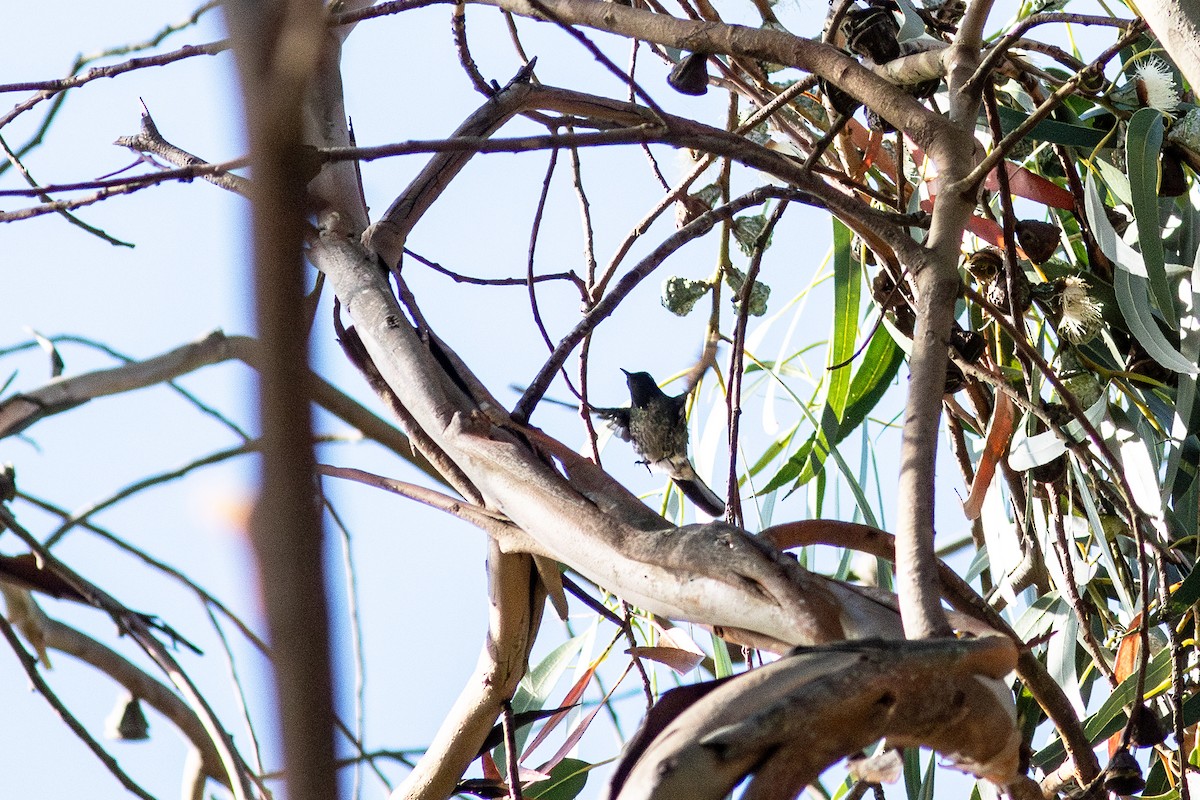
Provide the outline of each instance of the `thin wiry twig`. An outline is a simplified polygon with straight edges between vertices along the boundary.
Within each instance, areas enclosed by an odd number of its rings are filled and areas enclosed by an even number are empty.
[[[167,25],[148,38],[140,42],[127,44],[105,49],[96,53],[78,56],[68,73],[68,78],[76,76],[82,68],[98,60],[126,55],[156,47],[172,35],[197,24],[201,16],[219,5],[218,0],[211,0],[202,4],[187,18],[181,22]],[[53,103],[35,132],[25,143],[16,149],[16,155],[21,158],[43,143],[45,136],[67,97],[67,92],[61,91],[54,96]],[[0,176],[7,170],[9,164],[0,164]]]
[[[158,800],[134,781],[67,708],[42,677],[37,668],[35,658],[27,652],[7,619],[0,613],[0,631],[17,657],[34,687],[46,700],[63,721],[128,791],[144,800]]]
[[[225,51],[231,46],[229,40],[219,41],[197,45],[187,45],[175,51],[156,55],[136,58],[121,63],[105,67],[95,67],[77,75],[55,80],[5,84],[0,85],[0,93],[24,91],[35,91],[34,95],[13,107],[8,113],[0,117],[0,128],[5,127],[17,117],[42,102],[62,92],[102,78],[111,78],[124,73],[149,67],[162,66],[199,55],[214,55]]]
[[[269,651],[265,642],[251,630],[247,623],[234,613],[219,599],[179,570],[154,558],[141,549],[136,547],[110,531],[88,520],[83,520],[79,525],[111,543],[119,549],[132,555],[154,569],[178,581],[189,590],[196,594],[204,606],[214,608],[229,620],[247,640],[251,644],[261,653],[269,655]],[[71,513],[47,501],[20,491],[18,498],[63,519],[69,519]]]
[[[340,534],[339,541],[341,545],[347,609],[350,625],[351,647],[354,660],[354,737],[360,743],[365,735],[365,688],[366,668],[359,600],[358,576],[352,552],[350,532],[347,526],[328,498],[323,493],[323,504]],[[353,795],[356,800],[361,799],[363,774],[361,761],[355,765]]]
[[[222,647],[237,705],[240,714],[250,742],[250,751],[253,770],[260,774],[263,772],[260,743],[251,717],[244,687],[238,671],[234,655],[224,631],[211,605],[206,603],[204,607],[206,613]]]
[[[192,392],[173,380],[168,380],[163,383],[184,398],[202,413],[213,418],[231,431],[245,442],[250,441],[252,437],[244,429],[222,412],[202,401]],[[47,338],[55,344],[66,342],[81,344],[100,351],[125,364],[132,364],[138,360],[110,346],[84,336],[72,334],[58,334]],[[38,341],[31,341],[0,349],[0,358],[18,352],[39,347]]]
[[[531,312],[536,326],[548,349],[553,350],[553,343],[545,326],[538,304],[534,281],[535,257],[542,222],[557,162],[559,150],[556,148],[551,151],[537,205],[531,222],[527,258],[527,287]]]
[[[132,612],[101,589],[83,578],[42,545],[33,534],[23,527],[6,506],[0,504],[0,523],[25,543],[35,555],[91,604],[109,614],[122,630],[131,636],[136,643],[167,676],[200,721],[220,757],[227,779],[236,800],[248,800],[252,795],[252,777],[209,703],[190,677],[164,645],[151,635],[146,618]]]
[[[499,278],[482,278],[465,275],[452,271],[441,264],[425,257],[405,246],[404,254],[421,264],[433,270],[450,278],[457,283],[488,286],[513,286],[526,287],[530,281],[537,283],[552,281],[567,281],[582,289],[583,285],[582,279],[572,272],[556,273],[521,277]]]
[[[788,201],[784,198],[773,210],[755,244],[743,284],[737,298],[738,310],[734,333],[726,400],[729,425],[729,471],[728,476],[730,517],[733,524],[744,524],[737,479],[742,392],[744,376],[744,359],[745,341],[749,312],[749,301],[759,273],[763,256],[773,231],[788,206]]]
[[[73,528],[84,520],[117,503],[145,490],[180,478],[197,469],[216,464],[241,456],[259,452],[261,448],[261,440],[255,439],[238,446],[221,450],[189,462],[177,468],[140,479],[122,488],[105,498],[94,502],[71,514],[46,540],[45,546],[52,547],[56,544]],[[336,435],[323,435],[315,437],[314,443],[322,444],[334,442],[352,441],[354,439]]]
[[[50,198],[32,175],[17,153],[11,150],[4,138],[0,135],[0,149],[5,155],[10,165],[17,169],[33,191],[37,192],[37,197],[45,202],[49,202]],[[133,247],[133,244],[116,238],[106,232],[87,223],[78,217],[65,210],[59,210],[60,215],[71,224],[82,229],[108,243],[116,246]]]

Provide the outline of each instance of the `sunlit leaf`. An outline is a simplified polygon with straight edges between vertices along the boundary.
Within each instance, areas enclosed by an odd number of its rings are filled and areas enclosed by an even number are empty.
[[[1106,528],[1098,510],[1098,504],[1089,484],[1075,459],[1070,459],[1071,475],[1074,479],[1074,484],[1083,505],[1093,537],[1100,551],[1100,561],[1115,587],[1123,608],[1131,615],[1134,605],[1132,593],[1125,582],[1124,574],[1118,567],[1115,554],[1108,540]]]
[[[1143,259],[1117,236],[1105,213],[1093,176],[1089,175],[1085,193],[1087,216],[1098,244],[1105,255],[1117,265],[1114,276],[1114,289],[1120,310],[1130,331],[1151,357],[1162,366],[1176,372],[1193,375],[1197,373],[1197,363],[1189,361],[1170,344],[1159,329],[1150,308],[1146,281],[1147,267]]]
[[[1009,450],[1008,463],[1011,468],[1018,471],[1025,471],[1048,463],[1067,452],[1069,443],[1060,438],[1056,432],[1048,431],[1033,435],[1026,434],[1027,424],[1022,424],[1013,437]],[[1092,406],[1085,410],[1084,415],[1093,426],[1098,425],[1106,413],[1108,405],[1106,396],[1102,395]],[[1072,437],[1072,443],[1080,441],[1084,438],[1084,430],[1082,425],[1077,419],[1063,426],[1063,432]]]

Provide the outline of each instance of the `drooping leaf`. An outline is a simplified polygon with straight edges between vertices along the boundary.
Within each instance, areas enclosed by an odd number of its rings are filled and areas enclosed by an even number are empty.
[[[1147,269],[1142,257],[1120,239],[1106,215],[1093,175],[1089,175],[1085,191],[1087,216],[1101,251],[1116,265],[1114,277],[1114,290],[1119,308],[1131,333],[1154,360],[1164,367],[1176,372],[1193,375],[1197,374],[1197,364],[1189,361],[1171,345],[1159,329],[1151,312],[1146,283]]]
[[[37,331],[30,328],[29,331],[39,346],[48,356],[50,363],[50,374],[52,378],[56,378],[60,376],[65,368],[65,364],[60,353],[54,343]]]
[[[1179,376],[1171,426],[1171,435],[1167,442],[1167,466],[1163,483],[1164,503],[1169,496],[1173,508],[1195,508],[1195,496],[1200,489],[1197,479],[1200,472],[1200,442],[1194,432],[1200,427],[1200,404],[1196,403],[1198,387],[1195,375],[1184,373]],[[1195,256],[1190,278],[1185,285],[1187,289],[1180,322],[1180,354],[1193,363],[1200,363],[1200,249]],[[1197,535],[1198,527],[1195,514],[1184,513],[1176,524],[1177,536]]]
[[[1071,472],[1095,541],[1100,552],[1100,561],[1114,586],[1123,609],[1131,614],[1134,607],[1133,594],[1125,582],[1124,572],[1118,569],[1114,551],[1108,540],[1106,527],[1099,513],[1099,506],[1083,473],[1075,459],[1069,459]]]
[[[1138,230],[1138,241],[1149,281],[1150,291],[1168,327],[1172,329],[1179,328],[1174,294],[1167,280],[1158,211],[1158,178],[1164,126],[1163,115],[1153,108],[1141,108],[1128,121],[1126,143],[1127,171],[1133,208]]]
[[[568,668],[584,643],[586,634],[581,634],[559,645],[540,662],[531,668],[519,684],[512,701],[513,710],[518,713],[542,707],[551,690]]]
[[[834,310],[833,331],[828,360],[831,367],[844,364],[853,356],[858,332],[859,307],[862,283],[862,265],[852,251],[852,232],[840,220],[833,218]],[[839,423],[847,403],[851,381],[849,364],[831,370],[825,403]]]

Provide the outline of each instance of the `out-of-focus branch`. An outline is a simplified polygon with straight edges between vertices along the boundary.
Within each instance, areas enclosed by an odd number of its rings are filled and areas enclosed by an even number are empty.
[[[307,231],[307,184],[311,177],[304,165],[303,109],[319,69],[338,69],[326,59],[325,10],[319,0],[280,0],[268,3],[228,0],[224,8],[237,59],[250,142],[253,179],[251,197],[256,322],[261,339],[259,401],[263,448],[262,484],[250,530],[272,650],[276,706],[280,722],[288,796],[294,800],[326,800],[337,795],[334,738],[333,683],[321,513],[314,492],[315,469],[311,410],[304,387],[309,374],[305,274],[303,246]]]

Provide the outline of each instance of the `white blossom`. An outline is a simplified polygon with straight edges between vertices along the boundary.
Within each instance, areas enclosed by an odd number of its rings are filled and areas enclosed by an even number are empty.
[[[1058,327],[1061,334],[1072,343],[1077,344],[1089,340],[1100,328],[1102,321],[1102,304],[1088,294],[1089,284],[1082,278],[1075,276],[1063,278],[1060,299],[1061,316]]]
[[[1134,75],[1140,86],[1144,91],[1144,101],[1148,107],[1156,109],[1168,117],[1173,116],[1181,99],[1172,71],[1162,59],[1153,57],[1141,60],[1134,70]]]

